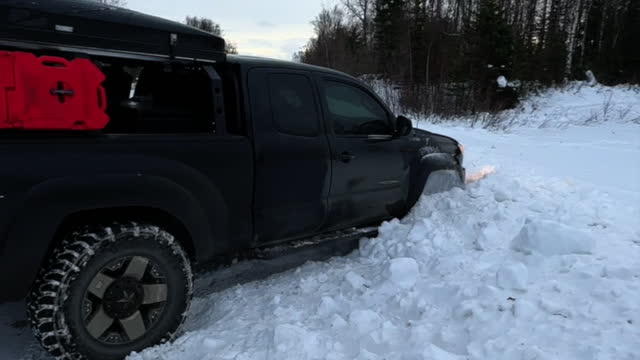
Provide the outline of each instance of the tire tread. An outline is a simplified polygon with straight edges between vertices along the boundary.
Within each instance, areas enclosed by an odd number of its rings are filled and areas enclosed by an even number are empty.
[[[82,344],[77,343],[71,336],[70,326],[65,320],[63,309],[65,302],[69,295],[69,287],[77,277],[83,267],[97,254],[106,249],[108,245],[128,236],[138,237],[145,233],[155,240],[157,244],[168,247],[171,252],[180,260],[187,284],[185,291],[187,295],[187,308],[183,313],[177,330],[166,335],[161,342],[170,341],[175,337],[186,319],[193,291],[193,276],[188,256],[172,235],[156,226],[148,224],[139,224],[132,222],[127,224],[114,223],[108,226],[85,226],[71,233],[55,250],[35,281],[27,298],[27,311],[35,337],[43,347],[47,351],[58,360],[85,360],[82,349]]]

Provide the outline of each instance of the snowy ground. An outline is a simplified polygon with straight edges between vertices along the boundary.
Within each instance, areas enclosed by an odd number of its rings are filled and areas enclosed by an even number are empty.
[[[589,86],[582,82],[574,82],[565,87],[550,89],[538,95],[525,100],[515,109],[495,114],[481,113],[454,119],[449,118],[445,121],[478,127],[488,127],[498,129],[511,129],[520,127],[533,128],[563,128],[573,125],[596,125],[606,123],[633,123],[640,124],[640,87],[624,85],[613,87],[608,87],[599,85]],[[386,88],[377,89],[384,98],[397,103],[398,99],[397,94]],[[429,121],[438,122],[444,120],[433,116]]]
[[[554,359],[571,360],[640,359],[640,149],[640,127],[633,118],[593,122],[588,126],[571,126],[560,116],[556,125],[542,119],[549,113],[565,113],[577,120],[581,109],[554,98],[544,110],[529,112],[534,126],[519,126],[507,132],[493,132],[465,127],[420,125],[432,131],[444,133],[464,142],[470,183],[465,191],[457,190],[424,198],[407,218],[383,224],[378,238],[361,242],[360,250],[347,257],[309,263],[294,270],[223,290],[211,285],[212,275],[201,279],[184,335],[174,342],[132,355],[129,360],[282,359],[334,359],[533,360]],[[23,304],[0,305],[0,359],[46,359],[24,327]],[[251,264],[239,264],[238,269],[251,269]],[[591,109],[602,99],[593,96]]]

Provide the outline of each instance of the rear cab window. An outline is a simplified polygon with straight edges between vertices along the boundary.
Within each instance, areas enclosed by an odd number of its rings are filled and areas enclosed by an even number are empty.
[[[237,97],[233,74],[233,70],[218,66],[216,70],[221,77],[225,103],[215,103],[218,99],[214,94],[214,80],[205,68],[207,64],[189,63],[163,63],[151,61],[138,61],[115,59],[97,59],[96,63],[106,76],[104,87],[108,103],[107,112],[111,120],[104,130],[105,133],[131,134],[216,134],[218,129],[216,119],[226,118],[227,126],[231,134],[244,134],[238,115],[239,108],[236,102]],[[229,113],[216,117],[216,110],[229,108]]]
[[[319,120],[312,80],[306,76],[301,74],[281,73],[275,73],[268,76],[269,93],[274,125],[280,133],[297,136],[312,137],[318,136],[320,132]]]

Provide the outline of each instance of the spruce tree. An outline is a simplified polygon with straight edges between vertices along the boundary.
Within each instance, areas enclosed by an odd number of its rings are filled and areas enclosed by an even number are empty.
[[[377,0],[376,5],[376,14],[374,19],[375,29],[375,47],[378,57],[379,68],[382,73],[391,77],[395,77],[402,74],[402,69],[407,67],[409,52],[407,48],[409,44],[408,33],[409,29],[406,22],[406,17],[403,0]]]
[[[509,77],[511,73],[514,45],[514,39],[511,28],[503,11],[496,0],[481,0],[474,20],[465,35],[467,46],[466,68],[468,72],[469,80],[473,80],[475,90],[474,93],[479,103],[486,102],[491,102],[492,92],[495,88],[495,82],[498,76],[503,75]]]

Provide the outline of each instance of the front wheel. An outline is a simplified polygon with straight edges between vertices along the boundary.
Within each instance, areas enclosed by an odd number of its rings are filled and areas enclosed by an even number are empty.
[[[116,225],[83,230],[74,233],[55,250],[50,261],[40,274],[33,287],[28,299],[28,312],[36,336],[45,349],[59,359],[91,359],[119,360],[131,353],[172,339],[185,319],[192,295],[192,275],[189,260],[182,248],[169,233],[155,226],[134,224]]]

